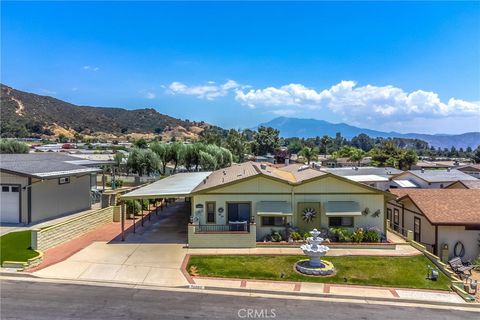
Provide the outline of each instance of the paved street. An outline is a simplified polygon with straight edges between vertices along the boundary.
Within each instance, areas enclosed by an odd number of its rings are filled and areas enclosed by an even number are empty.
[[[464,311],[444,310],[399,306],[393,306],[325,301],[289,300],[285,299],[207,294],[196,291],[191,293],[181,292],[109,287],[7,280],[3,280],[1,287],[1,319],[174,319],[253,319],[256,311],[256,318],[285,319],[334,319],[338,320],[367,319],[437,319],[476,319],[479,314]]]

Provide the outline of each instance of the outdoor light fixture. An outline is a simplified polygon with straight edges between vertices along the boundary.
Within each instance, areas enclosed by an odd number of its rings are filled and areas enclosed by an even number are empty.
[[[428,268],[428,272],[427,277],[428,279],[433,281],[437,281],[439,274],[438,270],[437,270],[429,265]]]

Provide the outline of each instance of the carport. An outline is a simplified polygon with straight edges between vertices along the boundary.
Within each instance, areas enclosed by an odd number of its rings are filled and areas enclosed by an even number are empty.
[[[165,178],[125,194],[121,196],[121,225],[122,241],[125,241],[125,226],[126,206],[125,201],[130,200],[149,200],[185,198],[190,197],[193,190],[205,179],[212,173],[210,172],[188,172],[186,173],[178,173]],[[133,216],[133,230],[135,233],[135,213]]]

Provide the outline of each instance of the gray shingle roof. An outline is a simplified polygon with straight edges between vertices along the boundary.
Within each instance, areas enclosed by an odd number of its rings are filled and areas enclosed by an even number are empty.
[[[404,172],[395,168],[389,167],[350,167],[348,168],[322,168],[322,170],[342,177],[348,176],[365,175],[375,175],[383,177],[388,178],[394,175]]]
[[[30,154],[0,154],[0,171],[21,175],[39,178],[48,178],[93,173],[99,171],[99,169],[82,166],[66,162],[79,159],[58,153],[32,153]]]
[[[448,170],[438,169],[434,169],[430,170],[413,170],[407,171],[428,182],[451,182],[459,180],[470,180],[474,181],[478,179],[455,169]]]

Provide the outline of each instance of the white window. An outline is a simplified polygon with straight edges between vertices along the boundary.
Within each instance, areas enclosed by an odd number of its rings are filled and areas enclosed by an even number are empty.
[[[60,177],[59,180],[59,184],[66,184],[70,183],[70,177]]]

